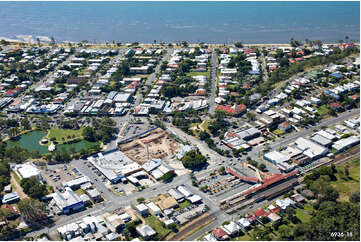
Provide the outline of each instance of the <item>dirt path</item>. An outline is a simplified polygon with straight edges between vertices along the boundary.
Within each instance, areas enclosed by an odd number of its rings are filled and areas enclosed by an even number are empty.
[[[18,184],[14,177],[13,173],[11,173],[11,184],[14,186],[12,186],[13,188],[17,193],[21,199],[28,198],[28,194],[27,196],[23,191],[22,186],[21,188],[20,184]]]

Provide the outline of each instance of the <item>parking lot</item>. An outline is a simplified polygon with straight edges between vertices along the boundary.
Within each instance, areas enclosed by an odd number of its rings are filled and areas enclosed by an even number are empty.
[[[54,167],[50,166],[41,172],[41,174],[43,178],[47,183],[49,185],[53,187],[54,187],[55,191],[62,191],[62,182],[66,182],[71,180],[81,175],[75,168],[73,168],[69,165],[61,165],[63,166],[58,166]]]

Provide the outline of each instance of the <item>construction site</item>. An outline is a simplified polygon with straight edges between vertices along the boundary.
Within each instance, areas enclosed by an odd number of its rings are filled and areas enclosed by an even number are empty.
[[[157,128],[137,137],[130,140],[127,143],[119,144],[119,150],[128,156],[132,160],[140,165],[142,165],[149,160],[158,158],[167,161],[170,157],[174,155],[176,150],[179,148],[179,144],[175,140],[170,137],[168,133],[161,129]]]

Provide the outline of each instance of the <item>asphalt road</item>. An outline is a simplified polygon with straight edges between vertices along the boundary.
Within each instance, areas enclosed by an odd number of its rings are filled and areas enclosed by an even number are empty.
[[[215,111],[215,95],[216,87],[217,69],[217,60],[218,62],[217,53],[213,50],[212,49],[211,66],[211,83],[209,101],[209,108],[208,112],[210,115],[214,115]]]
[[[149,76],[144,85],[145,86],[151,86],[152,84],[155,80],[158,74],[160,73],[161,69],[160,69],[163,62],[168,60],[173,52],[173,49],[167,49],[167,52],[165,56],[164,56],[156,67],[154,72]],[[137,107],[140,103],[143,97],[142,93],[139,91],[135,101],[134,107]]]

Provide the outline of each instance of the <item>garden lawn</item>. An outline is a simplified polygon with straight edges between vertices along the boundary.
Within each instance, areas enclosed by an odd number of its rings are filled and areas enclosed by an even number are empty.
[[[325,105],[321,105],[318,109],[317,107],[317,112],[318,112],[320,116],[327,116],[329,111],[328,107]]]
[[[207,72],[195,72],[193,71],[188,73],[185,75],[192,77],[194,76],[201,75],[207,76]]]
[[[21,184],[21,180],[17,173],[14,171],[13,174],[14,178],[19,185]]]
[[[276,135],[282,135],[286,133],[286,132],[280,129],[276,129],[272,132]]]
[[[83,128],[81,128],[77,130],[69,129],[65,129],[53,128],[48,131],[48,133],[47,137],[50,141],[54,137],[59,144],[75,139],[81,139],[83,138],[82,134]]]
[[[187,200],[186,200],[181,203],[179,203],[179,208],[177,209],[183,209],[191,205],[191,203]]]
[[[145,218],[144,217],[145,222],[153,228],[157,233],[155,240],[161,240],[167,236],[171,231],[169,229],[165,228],[162,226],[162,222],[158,220],[155,216],[152,215]]]
[[[244,235],[232,238],[231,241],[251,241],[252,239],[246,232]]]

